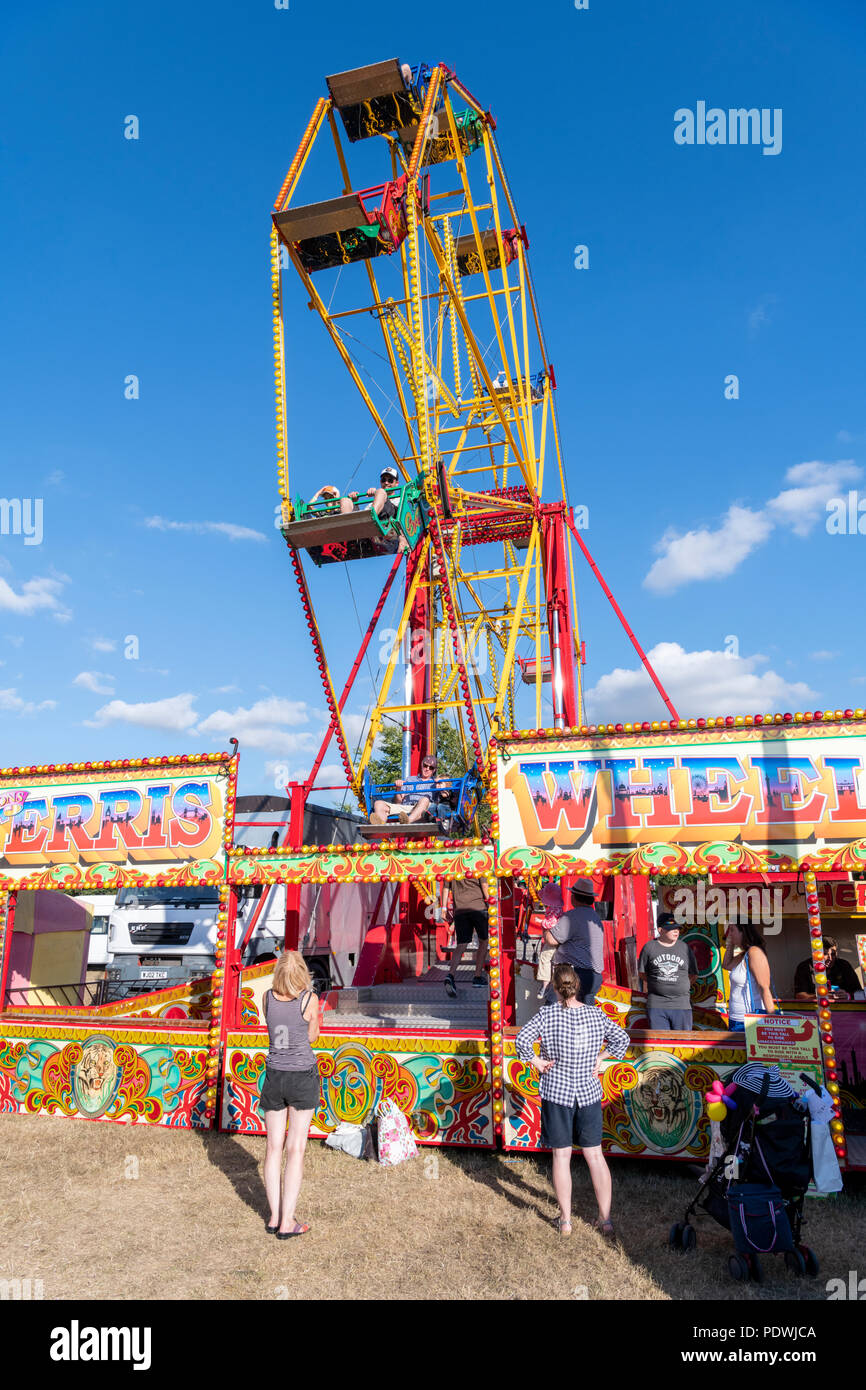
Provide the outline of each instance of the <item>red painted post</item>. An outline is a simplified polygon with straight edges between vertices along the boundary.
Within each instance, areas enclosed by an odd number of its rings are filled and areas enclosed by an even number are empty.
[[[0,1012],[6,1009],[6,992],[12,945],[12,937],[17,899],[17,891],[9,893],[5,916],[5,923],[0,923],[4,928],[2,939],[0,946],[2,953],[0,957]]]
[[[512,1026],[515,1020],[516,941],[513,880],[500,879],[496,882],[499,893],[499,907],[501,972],[502,1025]]]
[[[545,512],[542,518],[542,535],[544,548],[548,623],[551,658],[551,682],[555,716],[560,716],[565,727],[574,727],[578,722],[575,673],[574,631],[565,537],[565,519],[563,509],[558,507]],[[558,651],[562,682],[561,698],[555,687]]]
[[[289,786],[291,800],[290,817],[288,833],[288,844],[291,850],[300,851],[303,844],[304,817],[307,789],[306,784],[291,782]],[[300,937],[300,907],[301,883],[289,883],[286,889],[286,926],[284,950],[297,950]]]

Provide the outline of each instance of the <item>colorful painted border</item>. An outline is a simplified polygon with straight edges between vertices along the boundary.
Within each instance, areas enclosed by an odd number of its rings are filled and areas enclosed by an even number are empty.
[[[693,1162],[708,1156],[711,1130],[703,1097],[715,1079],[726,1080],[745,1059],[745,1045],[707,1038],[707,1042],[677,1042],[675,1034],[647,1035],[629,1048],[624,1061],[608,1061],[602,1065],[603,1148],[610,1155],[635,1156]],[[506,1119],[503,1139],[507,1149],[540,1150],[540,1108],[537,1073],[517,1057],[515,1043],[517,1029],[509,1029],[505,1045],[506,1067]]]
[[[406,1115],[415,1138],[424,1144],[493,1147],[494,1139],[491,1099],[489,1046],[486,1037],[437,1037],[407,1033],[385,1037],[368,1032],[355,1034],[322,1034],[315,1047],[321,1080],[321,1101],[310,1132],[313,1137],[326,1137],[342,1120],[359,1125],[374,1116],[381,1100],[393,1098]],[[228,1034],[220,1126],[223,1131],[261,1134],[265,1132],[258,1105],[267,1052],[267,1034],[262,1030]]]
[[[156,1124],[174,1128],[208,1127],[205,1092],[208,1042],[202,1032],[164,1032],[121,1029],[37,1026],[4,1020],[0,1025],[0,1113],[47,1114],[101,1121]]]

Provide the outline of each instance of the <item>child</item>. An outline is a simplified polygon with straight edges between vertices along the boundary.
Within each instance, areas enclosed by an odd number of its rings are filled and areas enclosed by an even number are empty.
[[[551,930],[563,912],[561,887],[558,881],[554,880],[546,885],[541,891],[540,898],[545,914],[539,923],[542,931]],[[552,963],[557,947],[544,944],[544,939],[542,935],[537,967],[538,996],[539,1000],[550,995],[550,985],[552,974]]]

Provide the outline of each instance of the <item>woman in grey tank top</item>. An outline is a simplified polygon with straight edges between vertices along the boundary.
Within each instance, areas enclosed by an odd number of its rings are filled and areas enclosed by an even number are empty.
[[[319,1101],[319,1073],[312,1047],[319,1035],[320,1019],[318,1004],[307,965],[300,952],[283,951],[275,964],[272,988],[265,993],[263,1004],[269,1035],[269,1049],[260,1103],[268,1136],[264,1170],[265,1186],[271,1209],[265,1228],[279,1239],[302,1235],[310,1229],[308,1224],[296,1222],[295,1209],[303,1175],[304,1154],[310,1125]],[[281,1183],[281,1163],[284,1148],[286,1161]]]

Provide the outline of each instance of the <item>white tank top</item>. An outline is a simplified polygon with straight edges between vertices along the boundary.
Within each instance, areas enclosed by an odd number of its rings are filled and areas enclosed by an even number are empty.
[[[753,1012],[750,995],[748,979],[749,968],[747,962],[747,955],[743,954],[738,963],[730,972],[729,1021],[743,1022],[745,1012]]]

